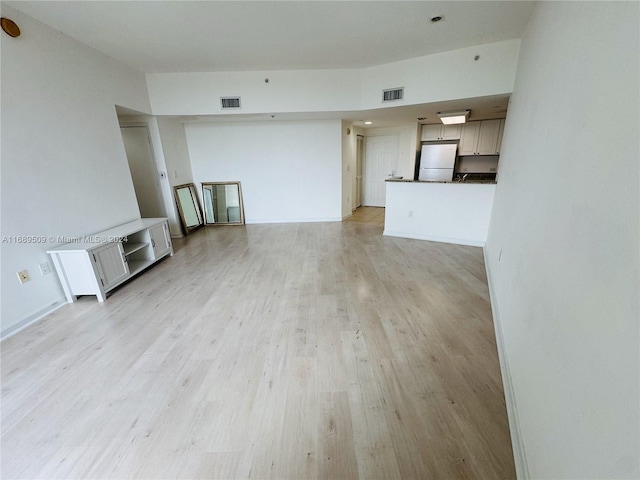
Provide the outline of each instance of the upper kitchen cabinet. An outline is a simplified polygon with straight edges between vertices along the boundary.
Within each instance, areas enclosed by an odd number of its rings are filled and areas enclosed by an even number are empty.
[[[458,155],[476,155],[481,122],[469,122],[464,124],[462,129],[458,152]]]
[[[461,135],[459,147],[459,155],[494,155],[499,154],[500,146],[504,124],[504,119],[496,119],[494,120],[487,120],[475,122],[470,122],[463,125]]]
[[[505,120],[501,118],[500,123],[499,130],[499,134],[497,142],[497,149],[496,147],[497,154],[500,154],[501,150],[501,146],[503,138],[504,128],[505,124]]]
[[[458,140],[461,136],[461,125],[428,124],[430,125],[422,125],[421,141],[427,141],[452,140]]]

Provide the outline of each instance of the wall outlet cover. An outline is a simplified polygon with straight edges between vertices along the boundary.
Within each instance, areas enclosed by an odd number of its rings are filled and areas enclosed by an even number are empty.
[[[39,264],[39,266],[40,272],[42,276],[46,275],[51,273],[51,267],[49,263],[49,262],[46,261]]]
[[[23,270],[18,272],[17,271],[17,275],[20,283],[23,284],[31,280],[30,279],[30,278],[27,270]]]

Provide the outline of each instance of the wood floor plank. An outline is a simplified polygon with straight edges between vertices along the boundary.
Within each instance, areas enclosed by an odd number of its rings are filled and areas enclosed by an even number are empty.
[[[206,228],[174,243],[175,254],[114,291],[103,305],[91,297],[82,297],[1,343],[1,478],[92,479],[172,478],[271,479],[515,478],[514,467],[482,253],[482,249],[381,236],[384,209],[360,210],[346,222]]]

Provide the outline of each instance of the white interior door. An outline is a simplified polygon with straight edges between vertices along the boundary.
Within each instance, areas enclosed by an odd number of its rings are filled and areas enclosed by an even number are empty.
[[[142,218],[151,218],[166,217],[162,194],[159,182],[159,176],[152,153],[147,126],[122,126],[121,131],[124,145],[141,214]]]
[[[377,206],[381,207],[385,206],[385,180],[391,176],[396,169],[398,157],[398,135],[382,135],[380,136],[367,136],[365,142],[365,151],[363,197],[363,204],[366,206]]]
[[[362,190],[363,186],[364,144],[364,137],[358,135],[357,140],[356,165],[356,182],[355,190],[356,188],[355,197],[355,208],[362,206]]]

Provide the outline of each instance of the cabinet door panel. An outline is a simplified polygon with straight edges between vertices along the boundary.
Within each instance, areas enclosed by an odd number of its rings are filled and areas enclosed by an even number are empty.
[[[499,132],[496,149],[496,153],[500,155],[501,149],[501,147],[503,136],[505,122],[504,118],[500,120]]]
[[[462,126],[460,143],[459,144],[459,155],[473,155],[477,153],[477,146],[480,128],[480,122],[469,122]]]
[[[500,120],[486,120],[481,122],[478,142],[477,153],[481,155],[493,155],[497,153],[497,147],[500,128]]]
[[[440,136],[442,140],[455,140],[460,139],[461,133],[461,129],[462,125],[457,124],[455,125],[442,125],[441,130],[441,134]]]
[[[129,269],[124,254],[124,250],[121,243],[113,243],[91,252],[98,268],[99,275],[102,281],[103,287],[106,290],[115,285],[129,276]]]
[[[158,259],[160,257],[164,255],[171,250],[171,242],[168,233],[167,225],[168,224],[165,223],[149,228],[149,232],[153,249],[154,259]]]
[[[437,124],[432,124],[428,125],[422,125],[422,130],[421,141],[436,141],[440,139],[441,135],[441,125]]]

